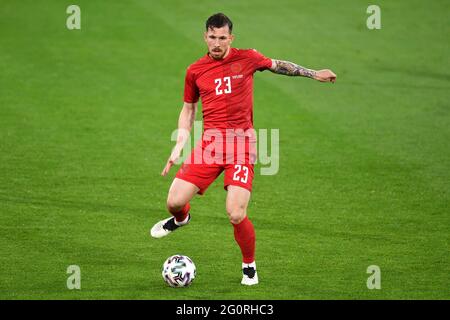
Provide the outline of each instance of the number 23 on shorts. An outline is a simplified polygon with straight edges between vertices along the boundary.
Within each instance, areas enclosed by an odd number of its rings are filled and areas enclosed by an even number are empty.
[[[235,171],[233,176],[233,180],[235,181],[239,181],[243,183],[247,183],[248,178],[249,170],[247,166],[243,165],[236,164],[234,167]]]

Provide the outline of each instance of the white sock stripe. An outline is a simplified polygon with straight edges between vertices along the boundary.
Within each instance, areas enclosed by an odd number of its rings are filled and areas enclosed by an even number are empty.
[[[242,263],[242,268],[252,267],[253,268],[256,270],[256,265],[255,261],[252,262],[248,264],[246,263]]]
[[[187,224],[187,223],[189,219],[189,213],[187,216],[183,221],[179,222],[175,219],[174,220],[175,224],[179,226],[181,226]]]

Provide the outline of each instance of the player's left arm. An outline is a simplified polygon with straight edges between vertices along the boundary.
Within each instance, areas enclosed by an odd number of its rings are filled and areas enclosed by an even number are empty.
[[[332,71],[328,69],[318,70],[309,69],[296,64],[292,62],[274,59],[272,59],[272,66],[268,69],[273,73],[285,75],[290,76],[300,76],[314,79],[323,82],[335,82],[336,78],[336,74],[332,72]]]

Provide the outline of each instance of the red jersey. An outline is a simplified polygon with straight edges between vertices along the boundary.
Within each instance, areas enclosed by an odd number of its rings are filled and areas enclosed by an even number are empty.
[[[185,78],[184,101],[188,103],[196,103],[201,96],[204,127],[205,130],[210,129],[241,129],[245,130],[253,128],[253,75],[257,70],[262,71],[271,67],[272,60],[264,56],[255,50],[251,49],[242,49],[230,48],[228,55],[223,59],[219,60],[215,60],[207,54],[188,67]]]

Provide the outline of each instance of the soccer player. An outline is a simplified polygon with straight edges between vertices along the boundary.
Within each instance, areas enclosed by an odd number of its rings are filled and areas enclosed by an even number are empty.
[[[167,207],[172,216],[155,224],[151,230],[151,237],[160,238],[189,223],[190,219],[190,200],[197,194],[203,194],[211,183],[224,171],[224,187],[227,192],[226,201],[226,209],[230,221],[234,229],[234,237],[241,250],[243,260],[242,267],[243,277],[241,283],[245,285],[254,285],[258,283],[255,260],[255,233],[253,225],[247,216],[247,208],[251,193],[254,173],[254,162],[256,155],[252,147],[257,140],[253,130],[253,76],[256,71],[269,70],[276,74],[305,77],[324,82],[334,82],[337,76],[329,69],[317,71],[303,67],[291,62],[268,58],[253,49],[239,49],[230,47],[235,36],[231,33],[233,25],[230,19],[221,12],[208,18],[204,37],[208,50],[207,54],[188,67],[186,72],[184,92],[184,104],[179,117],[177,142],[161,174],[165,176],[173,165],[179,158],[192,127],[197,109],[197,102],[201,97],[204,127],[202,139],[179,169],[168,192]],[[235,143],[236,139],[244,143],[242,149]],[[210,147],[215,144],[213,153]]]

